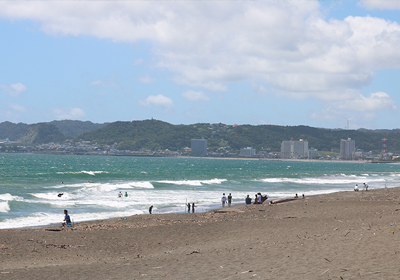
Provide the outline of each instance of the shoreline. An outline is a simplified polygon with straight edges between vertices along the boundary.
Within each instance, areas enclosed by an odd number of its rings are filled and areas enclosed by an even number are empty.
[[[400,269],[396,264],[400,259],[400,250],[396,246],[400,241],[400,187],[355,192],[347,191],[311,196],[273,205],[265,204],[253,204],[246,206],[239,204],[202,213],[162,214],[148,214],[78,223],[71,229],[59,230],[51,227],[34,229],[0,229],[0,275],[12,279],[151,279],[217,279],[347,279],[397,279]]]
[[[195,213],[184,211],[173,212],[157,213],[153,208],[153,215],[173,215],[196,214],[201,214],[216,211],[220,211],[226,209],[241,207],[245,207],[245,197],[243,197],[242,202],[233,202],[231,207],[226,206],[223,208],[220,203],[216,204],[207,204],[208,207],[202,208],[204,207],[197,208],[199,205],[196,206],[197,209]],[[0,230],[13,230],[36,229],[44,229],[49,228],[60,227],[64,216],[60,214],[60,223],[53,223],[45,225],[32,226],[28,226],[9,228],[0,228]],[[103,221],[119,219],[125,219],[128,217],[133,217],[138,216],[149,215],[151,214],[145,213],[128,216],[124,216],[116,217],[101,219],[85,220],[77,222],[73,222],[73,215],[71,215],[72,221],[73,224],[92,223],[99,221]],[[294,195],[289,197],[269,197],[262,205],[270,204],[272,200],[287,200],[294,199]],[[337,193],[341,193],[354,192],[351,190],[347,190],[345,191],[335,191],[327,193],[308,195],[307,194],[306,198],[315,197],[333,194]],[[251,196],[252,202],[250,205],[254,205],[254,198]],[[372,190],[381,189],[386,187],[377,188],[369,189]],[[301,195],[300,193],[298,199],[302,199]],[[362,189],[360,189],[360,193],[365,191]],[[202,209],[202,211],[199,210]]]
[[[79,156],[108,156],[112,157],[116,156],[137,157],[162,158],[182,158],[205,159],[221,159],[244,160],[255,160],[278,161],[289,161],[312,162],[334,162],[347,163],[345,162],[352,163],[375,163],[396,164],[400,164],[400,161],[376,161],[367,159],[353,160],[334,159],[330,160],[326,159],[298,159],[276,158],[266,158],[244,157],[213,157],[205,156],[207,157],[185,156],[172,156],[150,155],[139,155],[131,154],[133,155],[105,154],[76,153],[67,154],[63,153],[49,153],[17,152],[0,152],[6,154],[21,154],[44,155],[56,155]]]

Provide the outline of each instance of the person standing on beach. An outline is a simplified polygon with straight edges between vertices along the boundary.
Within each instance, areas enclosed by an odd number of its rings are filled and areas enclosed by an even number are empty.
[[[245,200],[246,205],[250,205],[251,203],[251,198],[249,196],[248,194]]]
[[[367,192],[368,190],[368,184],[364,183],[364,187]]]
[[[193,204],[192,202],[192,213],[195,213],[195,207],[196,207],[194,202]]]
[[[228,198],[228,207],[232,206],[231,205],[232,200],[232,196],[231,193],[229,193]]]
[[[188,213],[190,213],[191,204],[189,202],[187,205],[188,209]]]
[[[70,227],[72,223],[71,224],[71,220],[67,210],[64,210],[64,219],[62,223],[63,228],[66,224],[69,228]]]
[[[149,208],[149,214],[152,214],[153,205],[152,204]]]
[[[225,207],[226,197],[224,192],[223,195],[221,199],[222,203],[222,207]]]

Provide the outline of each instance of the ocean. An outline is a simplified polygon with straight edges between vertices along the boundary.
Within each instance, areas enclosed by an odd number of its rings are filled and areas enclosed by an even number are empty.
[[[276,198],[293,197],[296,193],[307,196],[342,191],[352,191],[356,183],[362,188],[363,183],[367,183],[370,189],[399,186],[400,165],[356,162],[281,161],[236,159],[128,157],[106,156],[39,155],[34,154],[0,154],[0,229],[32,227],[60,224],[63,219],[63,209],[68,210],[73,222],[78,222],[128,216],[148,213],[148,208],[153,205],[153,213],[185,213],[187,203],[195,203],[197,212],[204,212],[214,208],[220,207],[222,194],[232,193],[234,203],[243,203],[247,193],[253,198],[256,193],[260,192],[272,199]],[[127,197],[118,197],[118,192],[127,193]]]

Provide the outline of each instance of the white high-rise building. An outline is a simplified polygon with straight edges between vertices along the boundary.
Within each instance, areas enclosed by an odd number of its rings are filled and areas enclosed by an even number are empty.
[[[351,159],[354,157],[355,149],[355,140],[351,140],[351,138],[346,139],[348,140],[342,139],[341,138],[340,145],[340,157],[343,159]]]
[[[239,156],[246,157],[254,157],[256,153],[256,150],[255,149],[251,147],[246,147],[248,148],[244,148],[240,149],[240,151]]]
[[[207,156],[207,140],[203,139],[192,139],[191,142],[191,155],[194,156]]]
[[[308,141],[301,139],[297,141],[296,141],[292,139],[289,141],[282,141],[281,148],[281,158],[289,158],[293,159],[308,158]]]

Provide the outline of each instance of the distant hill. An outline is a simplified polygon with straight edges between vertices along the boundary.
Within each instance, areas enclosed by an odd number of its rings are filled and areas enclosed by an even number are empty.
[[[16,124],[9,122],[4,122],[0,123],[0,139],[9,139],[10,141],[14,141],[26,144],[37,144],[53,142],[62,142],[69,138],[71,139],[83,133],[101,128],[108,124],[98,124],[87,121],[86,122],[69,120],[63,120],[61,121],[54,121],[46,123],[39,123],[30,125],[21,123]]]
[[[198,137],[199,133],[190,126],[173,125],[168,123],[156,120],[143,120],[145,121],[121,122],[117,122],[111,123],[104,127],[97,130],[80,135],[74,140],[85,140],[110,145],[116,142],[118,143],[118,148],[124,150],[122,149],[138,150],[142,149],[157,150],[161,149],[178,150],[191,145],[190,142],[193,137]]]
[[[144,149],[154,150],[161,149],[178,150],[191,145],[191,139],[199,139],[203,137],[208,140],[208,146],[211,151],[228,146],[237,150],[244,147],[255,147],[257,151],[264,150],[279,151],[282,141],[292,139],[303,139],[309,141],[309,147],[323,151],[330,151],[334,148],[338,153],[340,146],[340,140],[350,138],[356,141],[356,148],[379,153],[382,148],[381,140],[385,136],[389,138],[388,145],[388,152],[400,152],[400,133],[396,130],[379,133],[365,130],[350,130],[315,128],[307,126],[244,125],[236,126],[221,124],[212,124],[174,125],[156,120],[143,120],[145,121],[121,122],[111,123],[100,129],[80,135],[76,140],[80,139],[110,145],[116,142],[119,149],[139,150]]]
[[[69,138],[73,138],[81,134],[98,129],[99,129],[107,125],[106,123],[101,124],[95,123],[93,123],[89,121],[67,120],[56,120],[58,121],[53,121],[49,123],[52,124],[56,125],[62,134]]]
[[[54,124],[44,123],[39,123],[37,124],[29,125],[26,132],[24,136],[19,139],[20,142],[28,144],[38,144],[54,142],[63,142],[66,138]]]
[[[400,130],[369,130],[365,129],[353,130],[315,128],[307,126],[245,125],[233,125],[201,123],[186,125],[174,125],[161,121],[152,119],[140,121],[124,122],[120,121],[111,123],[99,124],[89,122],[65,120],[48,122],[29,125],[20,123],[16,124],[9,122],[0,123],[0,139],[8,138],[12,141],[16,141],[26,144],[36,144],[54,142],[61,142],[72,138],[76,141],[84,140],[99,144],[110,145],[117,143],[117,148],[121,150],[167,150],[176,151],[191,146],[191,139],[199,139],[203,138],[207,140],[210,151],[215,151],[221,147],[227,147],[236,150],[246,147],[253,147],[258,151],[280,151],[282,141],[293,139],[296,140],[303,139],[308,141],[309,147],[323,151],[332,151],[339,152],[340,140],[350,138],[356,141],[356,148],[379,153],[382,148],[382,137],[388,138],[387,151],[395,153],[400,153]]]
[[[19,139],[27,132],[28,126],[29,125],[21,123],[15,124],[7,121],[5,122],[0,123],[0,139],[7,139],[7,138],[11,141],[16,141]]]

